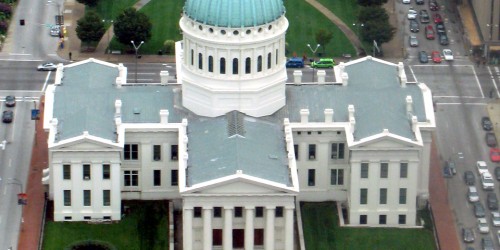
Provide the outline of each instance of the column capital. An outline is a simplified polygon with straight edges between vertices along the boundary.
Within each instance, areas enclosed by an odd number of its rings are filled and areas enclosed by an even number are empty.
[[[275,210],[276,208],[276,206],[265,206],[266,210]]]
[[[194,210],[194,207],[190,206],[185,206],[184,205],[183,210]]]
[[[293,206],[285,206],[284,209],[287,210],[293,210],[296,208]]]
[[[224,206],[224,208],[223,206],[224,210],[234,210],[234,207],[232,206]]]
[[[205,210],[211,210],[214,208],[211,206],[203,206],[202,209]]]
[[[244,206],[245,210],[255,210],[256,208],[256,206],[245,206],[245,208]]]

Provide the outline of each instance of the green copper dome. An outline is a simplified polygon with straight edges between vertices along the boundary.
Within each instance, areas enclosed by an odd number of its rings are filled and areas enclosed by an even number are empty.
[[[282,0],[186,0],[184,11],[185,15],[201,23],[208,25],[222,27],[232,27],[236,28],[257,26],[265,24],[275,20],[282,16],[285,12],[285,8]]]

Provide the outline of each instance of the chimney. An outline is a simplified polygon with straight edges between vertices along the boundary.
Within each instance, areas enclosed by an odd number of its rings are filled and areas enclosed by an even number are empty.
[[[401,62],[399,62],[398,65],[398,74],[400,81],[402,87],[405,88],[407,83],[407,77],[404,68],[404,64]]]
[[[300,112],[301,119],[301,123],[308,123],[309,110],[307,109],[301,109]]]
[[[121,88],[123,83],[122,80],[122,78],[120,77],[116,77],[115,83],[116,83],[117,88]]]
[[[326,74],[325,70],[319,70],[318,69],[317,74],[318,83],[323,84],[321,83],[325,83],[325,78]]]
[[[411,96],[407,96],[406,99],[406,110],[407,114],[412,114],[413,112],[413,103],[412,98]]]
[[[301,84],[302,80],[302,71],[300,70],[294,70],[293,74],[294,84],[298,85]]]
[[[57,118],[53,118],[51,121],[51,124],[54,131],[53,130],[54,134],[56,134],[58,133],[58,120]]]
[[[348,113],[349,121],[354,118],[355,111],[354,106],[354,105],[350,104],[352,105],[348,105]]]
[[[333,109],[325,109],[324,111],[325,119],[325,123],[332,123],[333,121],[333,117],[334,113]]]
[[[168,82],[170,78],[169,71],[160,71],[160,79],[161,85],[165,85],[169,83]]]
[[[160,123],[163,124],[167,124],[168,122],[169,111],[167,110],[160,110],[159,114],[160,116]]]
[[[412,116],[411,120],[412,130],[415,134],[415,131],[416,133],[417,127],[418,120],[416,116]]]
[[[343,86],[347,86],[348,84],[348,80],[349,78],[347,72],[343,72],[341,75],[342,80],[342,84]]]
[[[121,99],[120,101],[119,99],[115,101],[115,117],[121,117],[121,110],[122,104]]]
[[[356,132],[355,131],[355,123],[356,125],[355,118],[353,117],[349,119],[350,127],[352,133]]]
[[[340,62],[338,66],[339,72],[338,72],[340,76],[346,71],[344,71],[345,69],[345,64],[344,62]]]

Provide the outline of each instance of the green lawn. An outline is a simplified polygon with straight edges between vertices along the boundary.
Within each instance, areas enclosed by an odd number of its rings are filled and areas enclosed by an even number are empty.
[[[347,25],[357,34],[358,30],[353,24],[357,24],[357,18],[359,10],[359,6],[356,0],[334,0],[336,1],[328,0],[319,0],[317,1],[327,8],[343,21]]]
[[[386,228],[355,228],[339,227],[337,214],[337,210],[333,202],[327,202],[323,203],[304,203],[302,209],[303,227],[306,247],[307,249],[324,250],[340,249],[375,250],[397,249],[428,250],[435,249],[435,243],[432,231],[427,229],[408,229]]]
[[[43,250],[60,250],[73,243],[78,241],[89,240],[98,240],[110,243],[118,249],[137,250],[141,249],[162,250],[168,250],[168,207],[166,202],[138,202],[134,203],[130,203],[131,213],[125,216],[119,223],[107,224],[89,224],[82,222],[47,222],[45,226]]]

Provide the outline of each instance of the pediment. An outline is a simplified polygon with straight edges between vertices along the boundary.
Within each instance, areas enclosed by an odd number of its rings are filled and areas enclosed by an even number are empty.
[[[358,142],[351,146],[352,149],[357,148],[367,148],[392,149],[413,148],[421,146],[419,142],[410,140],[406,138],[390,134],[380,134],[378,135],[366,138],[362,141]]]
[[[114,151],[121,150],[121,147],[115,144],[99,141],[93,140],[89,138],[80,138],[82,139],[67,140],[62,142],[51,148],[51,150],[62,150],[83,151]]]

